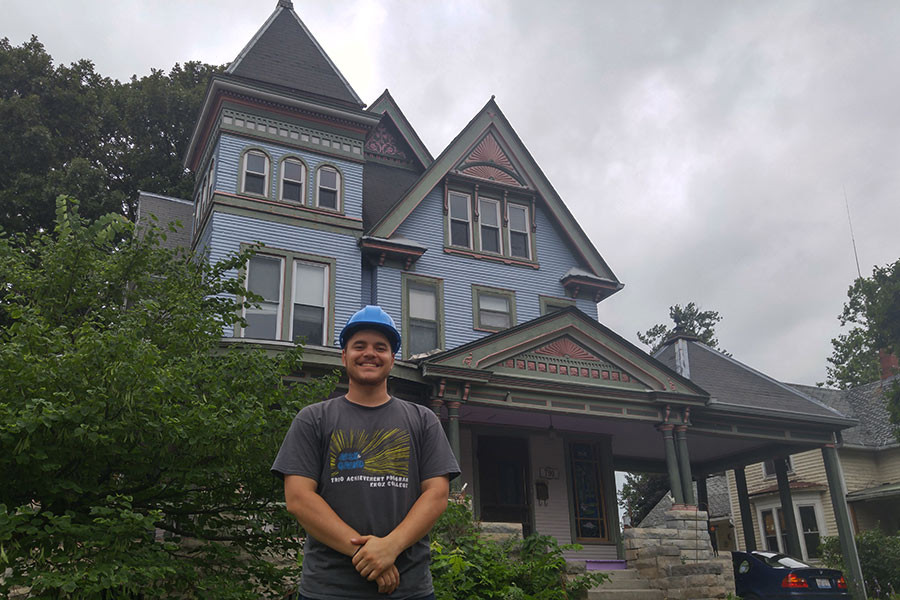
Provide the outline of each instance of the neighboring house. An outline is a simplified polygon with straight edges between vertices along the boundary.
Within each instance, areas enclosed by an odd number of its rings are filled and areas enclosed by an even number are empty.
[[[225,329],[223,344],[252,343],[274,351],[305,340],[303,376],[315,376],[341,366],[337,337],[343,323],[363,304],[380,303],[396,318],[404,340],[389,386],[396,395],[431,407],[442,417],[479,519],[514,524],[585,546],[577,556],[588,561],[621,558],[614,470],[654,470],[668,473],[678,503],[694,504],[690,473],[711,474],[784,451],[797,452],[824,447],[853,422],[796,392],[788,415],[758,408],[755,398],[739,395],[722,402],[678,365],[654,358],[596,321],[596,304],[623,287],[563,202],[492,97],[434,159],[387,90],[367,108],[286,1],[280,0],[274,12],[224,73],[213,75],[184,162],[197,176],[191,223],[191,249],[213,261],[257,243],[263,244],[243,271],[248,288],[264,299],[243,314],[247,326]]]
[[[138,231],[139,235],[147,226],[155,225],[165,237],[160,239],[160,246],[167,248],[190,248],[191,244],[192,221],[195,210],[193,202],[181,199],[148,192],[140,191],[137,206],[137,215]]]
[[[892,534],[900,530],[900,445],[893,432],[884,394],[885,388],[900,380],[900,376],[893,376],[877,382],[843,391],[803,385],[791,385],[797,390],[848,416],[858,420],[859,424],[842,432],[842,442],[837,451],[844,475],[846,499],[850,508],[851,523],[856,532],[878,528]],[[805,558],[818,558],[818,545],[822,535],[835,535],[836,527],[821,453],[810,451],[791,455],[789,459],[789,478],[793,496],[795,517]],[[757,548],[781,551],[786,549],[784,516],[781,511],[773,463],[769,461],[748,466],[746,474]],[[737,493],[732,474],[728,473],[733,506],[737,507]],[[741,515],[735,510],[735,524],[738,529],[742,528]]]
[[[705,478],[707,499],[705,503],[702,498],[702,485],[698,486],[695,480],[694,485],[694,494],[698,501],[698,509],[708,512],[708,522],[716,541],[716,549],[721,552],[727,552],[737,549],[728,485],[725,474],[720,474]],[[670,490],[659,501],[637,527],[663,527],[665,523],[665,513],[673,508],[675,500]]]

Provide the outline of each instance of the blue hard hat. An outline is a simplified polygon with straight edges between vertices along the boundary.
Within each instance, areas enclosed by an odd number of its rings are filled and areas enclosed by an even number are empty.
[[[397,329],[394,321],[381,307],[374,305],[368,305],[352,315],[342,330],[339,336],[340,347],[343,348],[355,332],[365,329],[373,329],[384,333],[390,342],[393,354],[399,350],[401,343],[401,335]]]

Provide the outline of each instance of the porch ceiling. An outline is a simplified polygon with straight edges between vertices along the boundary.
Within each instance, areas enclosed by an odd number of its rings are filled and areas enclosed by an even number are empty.
[[[506,409],[474,404],[463,404],[460,408],[460,420],[463,425],[485,428],[489,427],[512,428],[533,433],[571,437],[590,435],[610,436],[612,442],[613,460],[617,470],[653,471],[663,472],[665,467],[664,439],[654,423],[604,416],[579,415],[532,410]],[[790,440],[775,440],[744,435],[708,433],[689,429],[687,438],[692,468],[696,473],[713,473],[788,452],[794,452],[821,447],[821,442]]]

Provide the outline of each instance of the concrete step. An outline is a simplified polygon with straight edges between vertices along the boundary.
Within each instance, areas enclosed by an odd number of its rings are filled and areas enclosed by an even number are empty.
[[[587,596],[587,600],[665,600],[663,592],[652,588],[648,580],[644,578],[634,569],[603,571],[610,577],[608,581],[589,591]]]
[[[665,600],[662,590],[658,590],[608,589],[605,585],[587,592],[587,600]]]

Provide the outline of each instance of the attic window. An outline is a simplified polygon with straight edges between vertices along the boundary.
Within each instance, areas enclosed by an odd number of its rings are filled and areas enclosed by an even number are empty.
[[[526,259],[530,259],[530,247],[529,214],[529,207],[510,203],[507,208],[509,223],[509,252],[511,256]]]
[[[318,170],[317,179],[318,179],[317,192],[317,207],[336,211],[340,209],[340,174],[335,168],[324,166]]]
[[[468,195],[452,192],[449,195],[449,202],[450,208],[449,213],[450,245],[457,246],[471,248],[471,222],[470,199]]]
[[[281,173],[281,200],[296,203],[303,203],[304,197],[305,166],[301,161],[294,159],[285,159],[282,164]]]
[[[244,157],[244,165],[243,192],[258,195],[266,195],[268,172],[268,158],[262,151],[251,150],[246,153]]]

